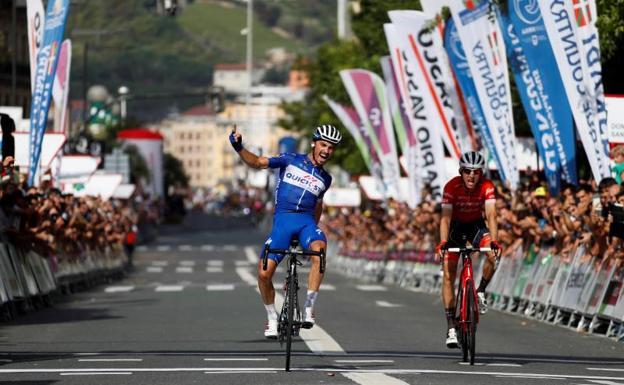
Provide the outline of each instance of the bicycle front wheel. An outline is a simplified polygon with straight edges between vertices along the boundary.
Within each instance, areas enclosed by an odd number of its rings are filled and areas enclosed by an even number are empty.
[[[294,325],[294,312],[296,297],[296,286],[294,276],[294,266],[290,266],[288,285],[286,294],[288,302],[287,311],[288,318],[286,334],[286,358],[285,369],[287,372],[290,371],[290,365],[291,353],[292,341]]]
[[[475,294],[473,287],[473,283],[469,282],[467,285],[467,293],[466,304],[467,318],[466,333],[467,351],[469,352],[470,360],[470,365],[474,365],[475,355],[476,326],[476,317],[475,313],[477,310]]]

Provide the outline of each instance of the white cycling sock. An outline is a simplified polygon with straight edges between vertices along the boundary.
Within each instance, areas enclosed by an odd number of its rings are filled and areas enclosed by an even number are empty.
[[[268,320],[277,320],[277,313],[275,309],[274,304],[270,304],[268,305],[266,304],[264,305],[267,313],[267,316]]]
[[[317,299],[318,291],[314,291],[308,290],[307,293],[307,298],[305,303],[305,307],[308,308],[312,309],[314,306],[316,299]]]

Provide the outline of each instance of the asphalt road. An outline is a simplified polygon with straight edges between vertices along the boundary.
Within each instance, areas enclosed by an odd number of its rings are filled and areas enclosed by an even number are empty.
[[[445,322],[440,299],[436,296],[380,285],[371,285],[345,278],[331,271],[331,255],[328,259],[328,273],[317,302],[318,326],[305,333],[294,343],[293,372],[284,372],[283,351],[278,342],[263,339],[265,315],[254,281],[256,257],[264,236],[260,232],[247,228],[241,230],[213,231],[174,231],[159,237],[155,243],[137,250],[135,272],[126,279],[71,296],[51,308],[28,314],[11,323],[0,324],[0,385],[99,384],[361,384],[369,385],[435,384],[624,384],[624,345],[607,339],[492,311],[483,317],[477,336],[477,363],[473,367],[461,364],[459,350],[447,350],[444,345]]]

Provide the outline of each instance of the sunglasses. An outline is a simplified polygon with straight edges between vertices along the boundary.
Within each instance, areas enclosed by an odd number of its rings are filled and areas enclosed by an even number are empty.
[[[467,175],[473,175],[471,174],[477,175],[481,175],[481,169],[462,169],[461,172],[462,174]]]

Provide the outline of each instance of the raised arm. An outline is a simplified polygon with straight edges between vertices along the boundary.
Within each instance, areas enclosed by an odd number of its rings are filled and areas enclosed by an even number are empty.
[[[269,159],[266,157],[258,156],[247,150],[243,147],[242,142],[242,135],[238,132],[235,124],[229,137],[230,142],[233,147],[240,157],[244,163],[251,167],[255,169],[265,169],[269,167]]]

